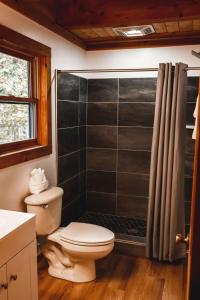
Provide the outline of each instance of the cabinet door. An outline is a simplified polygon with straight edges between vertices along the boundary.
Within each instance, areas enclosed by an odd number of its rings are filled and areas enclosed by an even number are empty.
[[[0,300],[7,300],[7,282],[6,269],[6,265],[5,265],[1,267],[0,270]]]
[[[36,254],[35,243],[33,242],[25,248],[14,257],[7,263],[7,276],[9,288],[8,289],[8,300],[14,300],[18,299],[23,300],[33,300],[38,299],[37,292],[37,281],[36,264],[35,259],[36,261]]]

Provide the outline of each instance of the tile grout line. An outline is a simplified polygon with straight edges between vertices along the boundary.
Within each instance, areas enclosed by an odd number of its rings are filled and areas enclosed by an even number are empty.
[[[151,154],[151,150],[147,149],[141,149],[137,148],[139,149],[124,148],[120,148],[117,150],[122,151],[137,152],[150,152]],[[98,150],[96,151],[101,150],[106,150],[115,151],[118,149],[114,148],[110,148],[96,147],[88,147],[89,150]]]
[[[137,175],[140,176],[140,175],[143,176],[149,176],[149,173],[130,172],[118,171],[116,173],[116,170],[109,170],[97,169],[99,170],[95,169],[88,169],[88,171],[99,173],[98,172],[108,173],[123,174]]]
[[[119,193],[120,196],[123,196],[127,197],[131,196],[132,197],[136,197],[141,199],[144,198],[148,200],[148,195],[137,195],[128,193],[126,194],[122,192],[123,193]],[[111,195],[115,195],[115,193],[109,192],[104,192],[93,190],[89,190],[88,193],[93,193]]]
[[[59,183],[58,185],[62,185],[73,179],[77,177],[83,173],[85,172],[83,171],[81,172],[79,172],[72,176]]]
[[[62,155],[58,155],[58,159],[69,156],[78,152],[85,150],[85,148],[80,148],[76,150]]]

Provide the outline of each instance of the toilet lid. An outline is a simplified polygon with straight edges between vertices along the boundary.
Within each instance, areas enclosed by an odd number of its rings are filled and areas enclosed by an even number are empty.
[[[90,246],[105,245],[113,241],[114,241],[114,233],[111,231],[101,226],[90,224],[76,222],[72,222],[62,230],[60,234],[60,238],[64,241],[78,245],[86,245]]]

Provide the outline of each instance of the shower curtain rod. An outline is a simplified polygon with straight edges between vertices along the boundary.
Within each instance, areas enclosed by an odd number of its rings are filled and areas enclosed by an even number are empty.
[[[79,70],[57,70],[58,72],[73,73],[95,73],[100,72],[98,73],[109,72],[149,72],[155,72],[159,70],[158,68],[135,68],[131,69],[97,69]],[[188,71],[193,70],[200,70],[200,67],[187,67],[184,69]]]

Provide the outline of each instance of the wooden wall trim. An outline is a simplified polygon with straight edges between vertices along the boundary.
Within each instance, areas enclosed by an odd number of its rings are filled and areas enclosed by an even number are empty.
[[[31,99],[36,103],[37,119],[37,135],[35,139],[30,141],[30,140],[8,144],[3,145],[0,148],[0,168],[6,167],[38,157],[52,153],[52,135],[51,112],[51,48],[18,33],[4,26],[0,25],[0,47],[7,49],[8,47],[16,52],[18,52],[32,55],[37,62],[38,72],[37,84],[38,88],[33,93],[34,99]],[[17,96],[15,99],[16,102],[21,101]],[[0,101],[4,101],[5,99],[0,99]],[[35,85],[34,81],[33,88]]]
[[[200,44],[200,36],[199,32],[195,33],[194,32],[190,32],[186,34],[185,33],[169,34],[157,34],[150,37],[129,39],[121,39],[117,38],[110,40],[94,40],[86,41],[86,47],[88,51],[95,50],[117,49],[128,48],[140,48],[159,47],[174,46],[187,45],[191,45]]]

